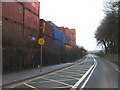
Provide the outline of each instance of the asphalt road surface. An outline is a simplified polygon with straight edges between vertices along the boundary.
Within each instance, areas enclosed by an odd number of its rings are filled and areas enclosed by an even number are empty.
[[[118,88],[118,75],[119,73],[108,63],[104,61],[100,58],[93,55],[87,55],[84,61],[76,64],[72,66],[56,71],[45,75],[36,77],[19,83],[8,86],[5,87],[10,89],[21,88],[38,88],[43,90],[48,89],[60,89],[60,90],[64,88],[67,90],[74,90],[78,89],[78,90],[82,88]]]
[[[97,62],[97,66],[94,72],[89,80],[90,81],[86,84],[85,88],[118,88],[119,87],[120,89],[119,85],[118,87],[120,81],[119,80],[118,76],[120,76],[120,73],[113,68],[111,64],[110,66],[110,64],[106,62],[102,59],[98,57],[96,57]]]

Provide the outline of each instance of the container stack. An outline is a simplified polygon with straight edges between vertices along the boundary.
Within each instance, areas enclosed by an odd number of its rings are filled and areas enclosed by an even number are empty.
[[[53,45],[56,47],[54,48],[60,49],[64,49],[66,41],[65,35],[61,32],[53,22],[49,21],[46,22],[52,27],[52,31]]]
[[[66,39],[66,44],[65,45],[66,49],[70,49],[69,50],[73,47],[71,46],[74,46],[76,45],[76,33],[75,29],[70,29],[67,27],[58,27],[61,32],[65,35]]]
[[[40,34],[40,37],[42,37],[46,40],[45,41],[44,47],[48,49],[46,50],[51,49],[52,49],[53,45],[53,40],[52,33],[53,35],[52,28],[44,19],[40,19],[39,22],[40,20],[40,32],[39,30]]]
[[[6,38],[7,40],[7,42],[14,42],[11,44],[6,44],[3,46],[4,50],[8,48],[10,52],[11,51],[12,51],[10,56],[11,57],[7,57],[9,58],[4,60],[7,60],[8,66],[11,64],[17,65],[17,64],[19,61],[18,56],[20,56],[20,54],[13,56],[19,52],[16,50],[21,50],[21,52],[27,53],[25,54],[24,55],[24,59],[23,61],[24,65],[28,65],[32,64],[32,58],[35,56],[30,54],[34,53],[36,50],[37,49],[32,46],[35,43],[31,43],[31,42],[36,40],[38,36],[39,28],[39,14],[40,2],[36,0],[27,0],[30,2],[22,2],[22,0],[10,0],[13,2],[2,2],[2,22],[3,38]],[[16,39],[8,40],[10,39],[9,37],[12,37]],[[19,34],[21,36],[15,36]],[[16,59],[16,60],[13,59],[17,58]],[[12,54],[13,53],[14,51],[14,54]],[[22,53],[21,55],[23,56]],[[10,36],[11,35],[13,36]],[[7,38],[8,36],[8,39]],[[11,61],[12,60],[14,61]],[[15,63],[12,63],[13,62]]]
[[[14,2],[2,2],[2,34],[3,54],[4,52],[3,56],[4,62],[3,60],[4,69],[7,68],[5,69],[12,67],[12,69],[16,69],[20,68],[32,67],[37,66],[40,62],[39,63],[40,53],[39,46],[37,42],[40,37],[44,38],[45,39],[45,43],[43,46],[43,51],[44,55],[49,55],[46,57],[47,56],[43,56],[44,62],[45,64],[49,62],[50,63],[55,63],[59,62],[60,56],[62,57],[63,55],[63,60],[70,56],[70,53],[67,55],[66,50],[71,50],[76,44],[76,33],[75,29],[70,29],[67,27],[58,27],[57,25],[50,21],[46,21],[43,19],[39,19],[40,6],[40,2],[37,0],[27,0],[27,2],[26,2],[23,0],[10,0]],[[49,59],[51,58],[51,62]],[[55,61],[52,62],[52,59],[53,60]]]
[[[72,36],[71,41],[72,39],[72,45],[76,45],[76,30],[74,29],[70,29]]]

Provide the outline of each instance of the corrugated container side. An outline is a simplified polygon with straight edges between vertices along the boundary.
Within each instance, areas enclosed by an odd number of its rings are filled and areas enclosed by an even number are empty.
[[[66,44],[72,44],[71,39],[72,35],[69,28],[61,27],[59,27],[59,30],[64,33],[64,34],[66,38]]]
[[[29,39],[32,35],[32,31],[30,29],[24,28],[24,35],[28,37]]]
[[[58,30],[60,29],[54,28],[53,29],[53,34],[54,42],[53,40],[54,45],[60,47],[64,47],[65,43],[66,43],[66,39],[64,35],[61,31]]]
[[[38,15],[39,15],[40,2],[37,1],[39,0],[33,0],[35,1],[31,0],[28,2],[23,2],[25,8],[27,8]]]
[[[23,25],[17,24],[16,23],[12,22],[3,18],[2,20],[2,33],[3,33],[3,36],[5,38],[11,37],[11,38],[16,38],[16,39],[13,41],[12,42],[16,41],[15,42],[24,42],[20,44],[23,44],[25,42],[23,41],[23,36],[22,35],[23,35]],[[16,34],[16,35],[13,34]],[[4,35],[4,34],[6,34]],[[7,36],[9,36],[7,37]],[[17,35],[17,36],[16,36]],[[17,37],[17,38],[16,38]],[[8,40],[9,40],[9,39]]]
[[[23,33],[23,25],[21,24],[17,24],[8,20],[3,18],[2,21],[2,29],[4,30],[8,29],[9,30],[13,29],[17,31],[18,29],[19,31],[19,32]]]
[[[21,3],[15,2],[3,2],[2,5],[2,16],[7,18],[11,19],[16,22],[23,23],[23,5]]]
[[[46,21],[47,23],[53,27],[57,27],[54,23],[50,21]]]
[[[58,48],[63,47],[62,43],[60,42],[62,41],[56,40],[54,38],[53,43],[56,48]]]
[[[73,48],[69,45],[65,45],[65,50],[67,51],[69,51]]]
[[[75,40],[76,38],[76,30],[74,29],[70,29],[70,30],[72,34],[72,39]]]
[[[37,31],[39,31],[39,17],[35,15],[35,14],[31,12],[27,9],[25,9],[24,18],[24,26],[26,26],[30,28],[35,29]]]
[[[52,27],[48,24],[45,22],[45,34],[46,34],[50,36],[52,36]]]
[[[43,35],[44,40],[45,38],[45,42],[44,46],[46,49],[50,49],[53,48],[53,38],[51,37],[49,37],[45,35]]]
[[[41,19],[40,20],[40,27],[41,31],[40,29],[41,32],[50,36],[52,36],[52,28],[45,20]]]

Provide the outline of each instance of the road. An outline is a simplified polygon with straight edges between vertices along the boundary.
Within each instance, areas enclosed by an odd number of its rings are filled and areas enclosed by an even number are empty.
[[[19,88],[31,88],[48,89],[60,89],[65,88],[67,90],[76,90],[82,88],[118,88],[118,75],[119,73],[108,63],[104,61],[100,58],[93,55],[87,55],[83,62],[78,63],[74,65],[57,71],[41,76],[36,77],[19,83],[8,86],[5,88],[12,88],[10,89]]]

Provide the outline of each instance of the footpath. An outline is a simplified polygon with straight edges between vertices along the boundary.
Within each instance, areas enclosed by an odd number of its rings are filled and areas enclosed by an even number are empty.
[[[81,59],[79,60],[75,62],[64,63],[62,64],[54,65],[43,67],[42,68],[40,73],[40,68],[36,68],[28,70],[26,70],[19,72],[8,74],[4,74],[2,77],[2,85],[3,87],[8,85],[12,83],[15,83],[29,79],[34,77],[46,74],[51,72],[56,71],[63,68],[68,67],[77,63],[78,63],[78,61],[81,62],[85,60],[86,59]]]

